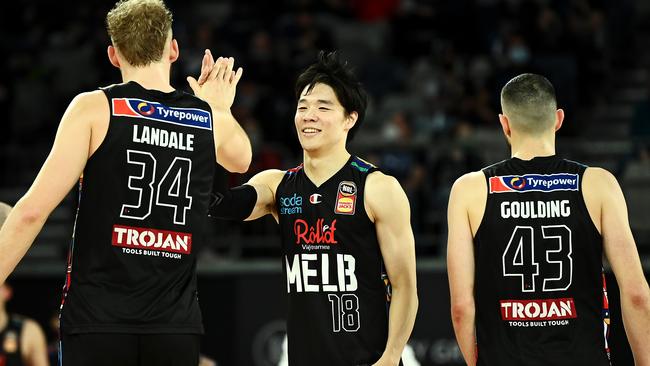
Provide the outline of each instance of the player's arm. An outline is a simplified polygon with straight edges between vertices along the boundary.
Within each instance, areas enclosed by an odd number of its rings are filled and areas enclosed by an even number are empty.
[[[6,220],[0,232],[0,283],[4,281],[25,254],[29,248],[50,214],[68,193],[78,180],[84,168],[88,158],[91,135],[91,122],[88,117],[108,119],[109,110],[106,98],[101,91],[79,94],[71,103],[62,117],[51,152],[45,162],[32,185],[24,196],[18,201]]]
[[[367,177],[364,199],[369,217],[374,223],[380,248],[386,269],[392,288],[392,298],[390,307],[388,337],[386,347],[381,358],[375,365],[398,365],[403,350],[411,334],[418,308],[418,300],[416,282],[415,242],[410,222],[410,209],[407,197],[397,180],[380,172],[374,172]]]
[[[211,217],[233,220],[254,220],[268,214],[273,214],[277,221],[277,216],[275,206],[275,193],[280,182],[284,175],[284,171],[273,169],[269,169],[261,172],[252,177],[246,184],[219,193],[219,198],[215,204],[211,207],[209,213]]]
[[[44,333],[39,325],[34,321],[30,319],[26,319],[23,326],[21,343],[23,360],[27,366],[48,366],[48,360],[46,340]]]
[[[475,329],[475,310],[474,287],[475,269],[472,227],[469,218],[469,205],[475,198],[471,195],[485,189],[484,176],[483,172],[472,172],[461,177],[452,185],[448,206],[448,229],[447,266],[450,290],[452,322],[459,347],[467,364],[471,366],[475,365],[477,361],[477,355]]]
[[[241,66],[237,71],[233,71],[234,58],[219,58],[215,63],[207,50],[203,59],[201,76],[198,81],[191,77],[187,78],[189,84],[196,96],[208,102],[212,111],[214,139],[216,151],[217,162],[228,171],[242,173],[247,171],[252,159],[252,148],[248,136],[231,113],[231,107],[234,100],[237,85],[243,73]]]
[[[593,202],[601,203],[596,205],[596,219],[599,215],[601,220],[595,220],[595,225],[600,227],[605,252],[619,285],[621,302],[622,314],[627,336],[634,355],[636,365],[650,366],[650,318],[650,290],[644,275],[634,239],[629,225],[627,209],[623,193],[614,176],[606,170],[598,168],[588,168],[584,174],[583,189],[585,201],[589,207],[593,207]]]

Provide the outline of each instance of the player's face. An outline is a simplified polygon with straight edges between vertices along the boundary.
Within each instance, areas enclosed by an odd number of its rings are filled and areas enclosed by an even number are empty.
[[[345,144],[348,130],[352,127],[354,123],[349,116],[346,117],[345,110],[338,100],[332,88],[325,84],[317,83],[310,92],[307,87],[302,92],[298,102],[294,120],[299,140],[303,149],[307,151],[314,151],[324,147],[326,148],[341,143]]]

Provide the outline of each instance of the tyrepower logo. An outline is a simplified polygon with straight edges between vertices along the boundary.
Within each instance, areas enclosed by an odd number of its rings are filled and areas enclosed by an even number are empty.
[[[113,225],[112,245],[118,247],[169,252],[183,254],[191,254],[192,234],[185,233],[144,228],[115,225]]]
[[[517,321],[555,320],[577,318],[577,314],[573,298],[563,298],[561,299],[518,300],[504,300],[500,301],[501,313],[502,320]]]
[[[519,193],[528,192],[543,192],[566,191],[579,191],[579,176],[576,174],[560,173],[558,174],[543,175],[539,174],[528,174],[520,176],[508,175],[510,176],[497,176],[489,178],[490,193],[519,192]]]
[[[324,224],[324,219],[323,218],[317,220],[315,227],[310,225],[304,220],[300,219],[295,220],[294,225],[294,233],[296,237],[296,244],[338,244],[338,243],[335,237],[336,225],[336,219],[332,221],[332,223],[328,225]]]
[[[114,116],[122,116],[147,119],[157,121],[197,128],[212,130],[212,125],[211,114],[207,111],[195,108],[183,108],[171,107],[155,102],[132,98],[112,98],[112,112]]]

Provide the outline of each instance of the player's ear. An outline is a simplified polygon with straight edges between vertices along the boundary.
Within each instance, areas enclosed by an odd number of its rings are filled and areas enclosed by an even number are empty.
[[[502,127],[502,129],[504,133],[508,139],[511,137],[511,132],[510,123],[508,117],[504,114],[499,114],[499,120]]]
[[[108,56],[110,63],[114,66],[118,68],[120,68],[120,63],[119,58],[117,54],[117,50],[114,46],[110,45],[109,44],[107,51]]]
[[[554,131],[558,131],[562,126],[565,115],[563,109],[558,109],[556,112],[556,119]]]
[[[349,113],[347,117],[345,118],[344,125],[345,130],[348,131],[354,127],[358,118],[358,112],[354,111],[350,113]]]
[[[172,39],[171,41],[170,48],[170,52],[169,59],[170,63],[173,63],[178,59],[180,51],[179,48],[178,43],[176,39]]]

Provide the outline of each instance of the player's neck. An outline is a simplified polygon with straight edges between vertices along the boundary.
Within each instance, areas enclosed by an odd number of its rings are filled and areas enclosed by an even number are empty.
[[[511,152],[511,157],[515,157],[524,160],[530,160],[536,157],[550,156],[555,155],[555,142],[554,138],[545,138],[534,137],[530,138],[523,138],[512,141]]]
[[[144,67],[124,67],[119,70],[121,70],[122,78],[124,82],[134,81],[146,89],[156,90],[164,92],[170,92],[175,90],[170,84],[170,65],[161,63],[154,63]]]
[[[313,183],[319,186],[341,169],[348,160],[350,155],[345,148],[326,151],[314,152],[303,151],[303,157],[304,161],[303,166],[307,175]]]

